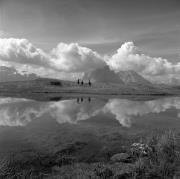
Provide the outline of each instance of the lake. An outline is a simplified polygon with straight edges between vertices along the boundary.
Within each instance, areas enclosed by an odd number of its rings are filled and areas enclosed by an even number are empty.
[[[162,98],[151,100],[136,100],[113,98],[112,99],[104,98],[79,97],[74,99],[58,101],[61,98],[53,98],[52,101],[38,101],[20,98],[1,97],[0,100],[0,150],[1,164],[6,163],[5,167],[12,165],[20,168],[32,166],[37,169],[49,170],[60,161],[67,163],[73,160],[87,162],[106,161],[110,154],[125,150],[128,146],[130,142],[138,140],[143,137],[148,133],[154,130],[178,129],[180,125],[180,97],[174,97]],[[63,160],[61,156],[71,156],[71,160]]]

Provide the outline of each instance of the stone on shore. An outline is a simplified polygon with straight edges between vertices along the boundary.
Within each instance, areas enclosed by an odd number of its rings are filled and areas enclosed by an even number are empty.
[[[113,155],[110,160],[113,162],[126,162],[129,158],[130,156],[126,153],[118,153],[114,155]]]

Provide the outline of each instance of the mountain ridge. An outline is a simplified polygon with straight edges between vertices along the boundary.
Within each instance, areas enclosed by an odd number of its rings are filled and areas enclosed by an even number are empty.
[[[86,73],[85,74],[83,78],[83,79],[88,80],[86,79],[91,79],[96,82],[110,83],[127,84],[125,85],[133,84],[150,85],[152,85],[152,83],[140,75],[136,72],[132,70],[125,71],[121,71],[116,73],[114,71],[110,70],[110,68],[106,66],[106,67],[99,69],[94,70],[90,72]]]
[[[37,75],[32,73],[30,74],[20,74],[16,69],[12,67],[0,66],[0,82],[6,82],[10,81],[8,82],[15,81],[21,81],[34,80],[39,77]]]

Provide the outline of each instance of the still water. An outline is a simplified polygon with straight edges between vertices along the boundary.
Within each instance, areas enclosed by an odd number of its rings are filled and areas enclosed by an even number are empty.
[[[25,162],[26,164],[32,160],[31,165],[37,165],[37,160],[34,164],[33,161],[40,156],[47,156],[55,161],[58,154],[68,148],[69,154],[70,152],[81,161],[90,161],[105,160],[105,154],[113,150],[118,151],[120,146],[122,148],[128,140],[128,137],[143,132],[155,129],[180,128],[180,98],[177,97],[161,98],[155,100],[139,101],[115,98],[113,99],[100,99],[87,97],[83,98],[79,97],[71,100],[58,101],[58,99],[44,102],[19,98],[0,98],[0,155],[1,159],[11,157],[13,156],[15,161]],[[49,162],[46,157],[45,165]]]
[[[145,101],[139,101],[123,99],[100,99],[87,97],[83,98],[80,97],[75,99],[70,100],[56,101],[46,101],[44,102],[32,100],[17,98],[0,98],[0,123],[1,129],[7,128],[10,130],[19,127],[22,131],[24,127],[27,129],[31,126],[36,125],[36,127],[41,126],[45,126],[47,121],[52,124],[56,123],[57,126],[61,126],[62,124],[87,125],[102,127],[106,126],[111,127],[117,127],[131,129],[129,128],[144,127],[178,127],[177,125],[180,121],[180,98],[178,97],[160,98],[160,99]]]

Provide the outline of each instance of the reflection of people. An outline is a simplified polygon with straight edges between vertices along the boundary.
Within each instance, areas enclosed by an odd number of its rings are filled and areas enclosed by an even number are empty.
[[[77,98],[77,103],[79,103],[79,98]]]
[[[88,83],[89,85],[90,86],[91,86],[91,82],[90,79]]]
[[[91,101],[91,97],[88,97],[89,104]]]
[[[81,81],[81,85],[85,84],[83,83],[85,82]]]

